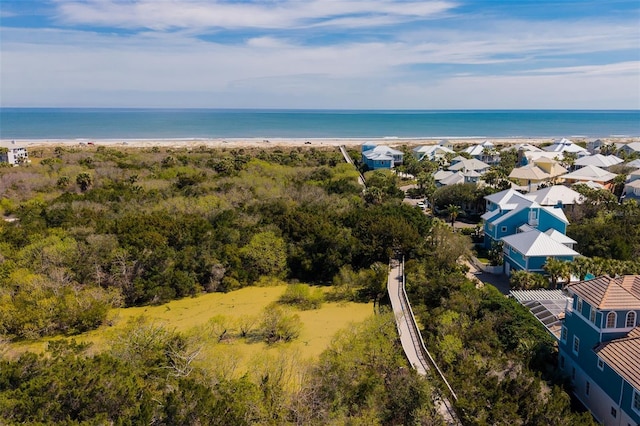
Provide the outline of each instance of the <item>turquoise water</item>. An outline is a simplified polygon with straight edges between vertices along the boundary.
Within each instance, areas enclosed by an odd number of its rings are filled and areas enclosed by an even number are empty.
[[[72,139],[201,138],[372,138],[395,137],[403,138],[476,137],[559,137],[582,136],[586,137],[629,136],[640,136],[640,110],[612,111],[521,110],[507,111],[403,111],[307,110],[231,110],[209,109],[93,109],[1,108],[0,113],[0,139]]]

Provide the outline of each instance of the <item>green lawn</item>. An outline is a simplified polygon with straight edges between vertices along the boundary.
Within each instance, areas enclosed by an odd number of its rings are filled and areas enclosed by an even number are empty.
[[[237,322],[241,317],[258,316],[266,306],[275,301],[286,289],[285,285],[271,287],[249,287],[228,293],[212,293],[190,298],[172,301],[164,305],[116,309],[110,311],[108,323],[96,330],[72,337],[78,341],[93,343],[91,351],[98,352],[107,348],[112,340],[129,320],[142,316],[154,323],[192,336],[205,344],[198,360],[207,369],[220,368],[221,364],[228,364],[235,374],[241,375],[256,363],[258,358],[264,359],[266,353],[275,357],[285,355],[300,362],[316,358],[326,348],[337,331],[346,327],[351,323],[360,322],[373,314],[373,304],[345,303],[324,303],[319,310],[293,311],[298,314],[303,325],[299,338],[289,343],[269,346],[261,342],[250,342],[237,336]],[[27,350],[41,352],[49,339],[11,344],[9,354],[16,355]],[[227,327],[229,338],[219,343],[208,331],[207,325],[213,316]]]

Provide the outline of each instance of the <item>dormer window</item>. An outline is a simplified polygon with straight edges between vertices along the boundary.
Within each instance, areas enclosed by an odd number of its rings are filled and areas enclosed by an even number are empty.
[[[579,297],[577,297],[577,310],[581,315],[582,313],[582,299]]]
[[[590,321],[595,324],[596,320],[596,310],[592,308],[590,310]]]
[[[636,320],[636,315],[635,311],[631,311],[627,313],[625,326],[628,328],[631,328],[635,326]]]
[[[616,326],[616,313],[614,312],[610,312],[607,314],[606,321],[606,328],[615,328]]]

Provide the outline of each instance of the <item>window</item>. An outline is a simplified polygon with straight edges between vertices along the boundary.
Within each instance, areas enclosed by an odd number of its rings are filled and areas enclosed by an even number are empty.
[[[561,333],[561,341],[564,343],[566,343],[567,339],[567,336],[568,332],[566,327],[564,326],[562,326]]]
[[[577,310],[581,315],[582,313],[582,300],[579,296],[577,299]]]
[[[586,382],[585,393],[588,397],[590,393],[590,382],[588,381]]]
[[[616,313],[614,312],[610,312],[607,314],[606,321],[606,328],[615,328],[616,324]]]
[[[574,336],[573,343],[573,353],[577,355],[578,355],[579,352],[580,340],[578,337]]]
[[[597,363],[598,368],[601,370],[605,369],[604,368],[604,361],[602,359],[598,358]]]
[[[633,398],[632,403],[632,407],[639,415],[640,413],[640,393],[634,390]]]
[[[507,228],[506,226],[502,226],[501,228],[501,232],[507,232]]]
[[[590,321],[595,324],[596,320],[596,310],[592,307],[590,310]]]
[[[615,407],[611,407],[611,416],[615,418],[617,417],[617,411]]]
[[[636,314],[634,311],[630,311],[629,313],[628,311],[626,318],[626,322],[625,326],[628,328],[631,328],[635,326],[636,318]]]

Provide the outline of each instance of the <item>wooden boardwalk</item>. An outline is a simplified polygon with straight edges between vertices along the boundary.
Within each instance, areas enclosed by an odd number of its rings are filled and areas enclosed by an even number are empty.
[[[408,361],[419,374],[424,376],[429,375],[439,377],[448,389],[450,397],[454,399],[458,399],[446,379],[429,353],[425,346],[407,297],[404,285],[403,261],[393,260],[389,265],[388,291],[402,346]],[[434,404],[437,410],[441,414],[447,425],[456,426],[462,425],[448,397],[434,392]]]

